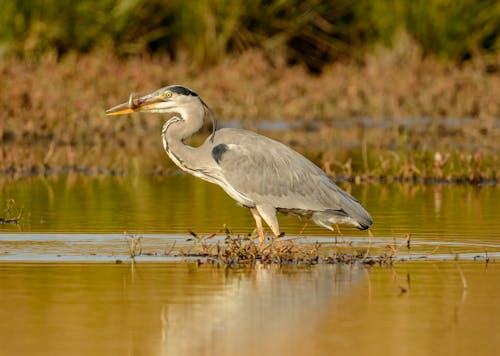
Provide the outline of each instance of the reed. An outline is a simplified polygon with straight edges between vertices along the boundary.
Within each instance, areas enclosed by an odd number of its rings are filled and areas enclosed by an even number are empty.
[[[165,0],[111,0],[74,2],[66,0],[22,1],[0,0],[0,54],[21,56],[28,59],[39,58],[48,53],[55,53],[60,56],[74,51],[83,53],[100,48],[107,48],[119,55],[140,54],[147,52],[168,53],[174,58],[187,58],[198,64],[219,62],[229,55],[241,53],[252,48],[258,48],[272,58],[278,53],[285,56],[288,61],[306,63],[312,70],[321,70],[326,63],[343,58],[361,60],[378,45],[392,47],[401,30],[415,39],[425,53],[456,61],[460,61],[482,54],[496,54],[500,48],[500,4],[494,0],[433,0],[399,1],[341,0],[326,2],[318,0],[224,1],[203,0],[197,1]]]
[[[211,107],[222,125],[233,118],[239,120],[244,127],[256,130],[260,121],[281,121],[290,125],[288,130],[263,133],[287,144],[306,155],[332,175],[349,179],[361,179],[482,182],[499,180],[499,140],[497,127],[500,110],[496,93],[500,92],[500,77],[473,62],[457,66],[412,55],[419,50],[417,44],[405,43],[403,50],[384,52],[368,57],[365,64],[351,64],[339,63],[326,67],[321,75],[311,75],[301,66],[272,65],[261,52],[251,51],[200,71],[194,70],[185,62],[146,56],[119,59],[102,50],[86,55],[67,55],[62,60],[47,54],[35,65],[28,61],[0,59],[0,70],[4,95],[0,96],[0,175],[58,174],[72,172],[121,175],[133,172],[169,174],[174,168],[162,150],[159,135],[162,123],[160,118],[135,115],[121,119],[109,119],[104,116],[104,109],[127,99],[130,92],[146,93],[167,84],[182,83],[197,91]],[[196,139],[198,143],[206,136],[206,132]]]

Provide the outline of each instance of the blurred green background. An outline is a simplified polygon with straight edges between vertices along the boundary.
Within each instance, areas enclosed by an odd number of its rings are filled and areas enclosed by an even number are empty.
[[[331,1],[309,0],[281,0],[227,1],[205,0],[196,1],[174,0],[93,0],[81,1],[59,0],[0,0],[0,55],[35,59],[49,52],[62,56],[69,52],[88,52],[98,48],[112,49],[119,56],[149,52],[169,54],[174,60],[180,58],[199,64],[215,63],[228,55],[240,53],[250,48],[259,48],[270,56],[282,55],[289,63],[304,63],[312,70],[320,70],[325,63],[340,59],[362,60],[365,53],[379,46],[391,47],[400,33],[407,33],[421,46],[423,55],[431,54],[441,58],[460,62],[479,54],[483,56],[497,53],[500,49],[500,1],[494,0],[341,0]]]

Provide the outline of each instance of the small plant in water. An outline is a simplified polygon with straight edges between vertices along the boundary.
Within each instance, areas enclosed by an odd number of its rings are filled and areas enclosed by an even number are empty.
[[[142,253],[141,241],[143,237],[141,236],[130,235],[127,237],[129,252],[129,256],[134,262],[136,254],[137,255],[141,255]]]

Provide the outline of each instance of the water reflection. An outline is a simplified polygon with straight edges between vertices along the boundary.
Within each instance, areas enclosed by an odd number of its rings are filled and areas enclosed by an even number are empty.
[[[190,229],[200,233],[212,233],[226,225],[236,233],[248,233],[252,231],[254,222],[248,210],[240,207],[218,187],[185,174],[165,177],[154,176],[86,177],[79,175],[62,176],[57,178],[29,178],[21,181],[0,183],[0,204],[11,198],[26,211],[18,231],[31,232],[64,232],[119,233],[127,232],[139,233],[186,234]],[[500,187],[477,187],[466,185],[431,185],[387,184],[342,184],[344,188],[356,196],[371,213],[375,221],[372,231],[378,237],[399,237],[409,233],[424,239],[451,240],[483,240],[488,243],[497,241],[500,222],[497,216]],[[328,230],[318,227],[310,221],[280,215],[281,229],[291,236],[301,234],[306,236],[331,235]],[[341,230],[345,236],[367,237],[366,233],[347,227]],[[0,225],[0,232],[16,232],[19,227]]]
[[[320,311],[326,309],[331,301],[339,294],[349,294],[351,287],[355,288],[356,280],[363,278],[363,270],[329,266],[320,268],[304,269],[257,268],[248,273],[242,273],[229,280],[223,292],[194,303],[167,305],[162,312],[162,318],[164,354],[192,355],[197,354],[229,355],[245,353],[252,354],[257,351],[275,354],[297,352],[297,344],[291,340],[307,339],[315,334],[313,330],[296,326],[317,325],[321,317]],[[303,349],[305,355],[308,349]]]
[[[332,266],[265,268],[238,270],[191,264],[138,264],[133,267],[127,264],[0,264],[0,335],[3,353],[24,355],[45,354],[98,355],[121,354],[144,355],[253,355],[257,353],[297,355],[329,355],[362,354],[379,355],[472,354],[480,344],[481,354],[494,354],[500,345],[497,337],[499,312],[497,302],[500,297],[500,268],[495,264],[461,263],[460,267],[467,281],[468,289],[464,289],[457,265],[453,263],[427,263],[399,264],[392,268],[368,268],[339,265]]]
[[[330,266],[235,269],[184,263],[148,263],[138,258],[138,264],[24,263],[0,263],[0,354],[17,355],[59,354],[64,355],[186,355],[250,355],[259,354],[322,355],[367,354],[372,355],[495,354],[499,348],[498,331],[500,288],[500,269],[497,261],[500,242],[498,211],[500,188],[447,185],[343,185],[370,210],[375,220],[373,244],[383,246],[407,233],[412,233],[412,251],[422,245],[439,248],[438,254],[495,252],[489,262],[425,262],[399,263],[389,268],[369,268],[339,265]],[[239,207],[217,187],[186,175],[165,177],[145,176],[108,177],[86,177],[72,175],[58,178],[31,178],[15,182],[0,182],[0,204],[13,198],[26,212],[19,226],[0,225],[0,252],[5,261],[20,251],[30,256],[50,256],[43,261],[57,261],[60,254],[96,258],[105,254],[108,263],[127,250],[122,231],[160,234],[145,236],[145,245],[163,252],[172,233],[181,238],[190,230],[209,233],[227,223],[236,232],[248,233],[255,222],[247,210]],[[283,230],[290,235],[329,235],[328,231],[296,218],[280,217]],[[358,230],[341,229],[346,240],[356,243],[367,239]]]

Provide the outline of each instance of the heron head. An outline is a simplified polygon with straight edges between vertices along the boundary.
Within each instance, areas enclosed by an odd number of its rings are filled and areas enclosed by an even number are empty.
[[[131,94],[128,101],[113,107],[106,111],[106,115],[121,115],[139,111],[143,112],[160,113],[182,112],[193,105],[201,105],[206,106],[201,100],[198,95],[189,89],[178,85],[172,85],[157,90],[149,94],[137,98],[134,94]]]

